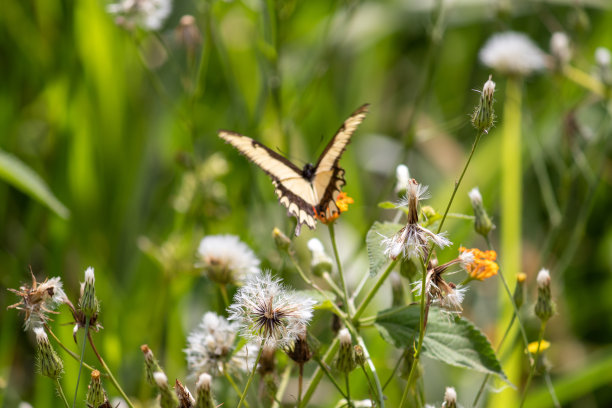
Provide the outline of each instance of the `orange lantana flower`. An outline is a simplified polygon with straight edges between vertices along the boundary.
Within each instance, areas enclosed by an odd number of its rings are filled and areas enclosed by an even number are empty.
[[[468,249],[464,247],[460,247],[459,250],[462,253],[471,253],[474,260],[466,264],[466,269],[472,279],[483,280],[497,274],[499,267],[495,261],[497,257],[496,251],[491,250],[482,251],[476,248]]]

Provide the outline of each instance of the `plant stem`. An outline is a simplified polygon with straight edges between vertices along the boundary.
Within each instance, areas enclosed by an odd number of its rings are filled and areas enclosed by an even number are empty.
[[[242,391],[240,390],[235,382],[227,370],[225,366],[224,365],[224,370],[223,368],[225,378],[226,378],[232,387],[239,397],[242,397]],[[245,407],[249,408],[250,405],[249,405],[247,401],[244,401],[244,403]]]
[[[545,374],[545,379],[547,387],[553,401],[555,408],[561,408],[561,405],[559,401],[555,391],[549,374],[548,371]]]
[[[317,363],[318,363],[320,368],[324,374],[328,377],[335,387],[339,392],[342,396],[344,398],[348,400],[348,397],[342,389],[340,385],[338,383],[335,378],[330,372],[326,365],[326,363],[319,359],[316,359]],[[306,406],[305,405],[305,402],[302,401],[302,405]]]
[[[368,350],[362,337],[356,332],[355,336],[358,343],[362,348],[364,353],[364,357],[365,357],[373,377],[375,383],[379,398],[379,404],[380,408],[384,408],[385,406],[384,400],[384,396],[381,384],[377,374],[376,368],[371,358]]]
[[[546,321],[542,321],[541,324],[539,333],[538,338],[538,344],[536,352],[534,358],[534,362],[530,369],[529,375],[527,379],[521,400],[520,407],[521,408],[523,407],[527,394],[530,384],[534,374],[537,363],[537,359],[539,358],[541,345],[546,326]]]
[[[302,399],[302,403],[300,408],[306,407],[308,403],[320,381],[324,373],[320,364],[315,371],[312,376],[308,387]],[[329,364],[335,355],[338,349],[339,345],[339,340],[337,336],[332,342],[324,355],[321,360],[321,364]]]
[[[250,374],[246,384],[245,388],[242,393],[241,397],[237,406],[237,408],[240,408],[246,397],[247,393],[248,390],[254,377],[257,367],[263,351],[265,340],[262,340],[257,357],[253,365],[253,368]]]
[[[78,391],[78,388],[80,380],[81,370],[83,365],[83,361],[85,352],[85,348],[88,332],[89,327],[90,319],[89,317],[86,317],[83,340],[81,351],[80,361],[78,373],[73,402],[73,408],[75,408]]]
[[[108,377],[114,386],[126,403],[130,408],[134,408],[134,406],[130,400],[113,375],[111,371],[107,365],[104,360],[98,352],[93,341],[93,339],[90,332],[88,332],[87,335],[90,345],[95,354],[108,376]]]
[[[352,405],[350,398],[350,389],[349,372],[346,372],[345,375],[346,390],[346,394],[347,398],[346,397],[348,407],[351,407]]]
[[[70,406],[67,400],[60,383],[59,378],[56,378],[55,381],[56,389],[58,393],[66,408],[70,408]]]
[[[50,327],[46,324],[44,325],[47,331],[51,336],[58,344],[61,348],[65,351],[77,361],[79,361],[80,357],[75,353],[66,347],[60,340],[53,332]],[[96,370],[93,367],[84,362],[83,361],[83,366],[90,370],[91,371]]]
[[[230,305],[227,289],[226,285],[224,284],[220,284],[219,286],[220,290],[224,303],[226,307],[229,307]]]
[[[410,352],[410,348],[406,348],[400,357],[395,365],[393,370],[391,374],[385,383],[382,388],[383,390],[384,391],[391,381],[395,376],[396,373],[405,357],[407,357],[408,353]]]
[[[374,406],[374,395],[376,394],[376,390],[375,390],[373,385],[368,374],[367,373],[367,369],[366,371],[365,366],[361,366],[363,373],[367,380],[370,392],[370,399],[372,403],[372,406]]]
[[[345,280],[337,247],[335,236],[334,224],[333,222],[328,224],[328,227],[333,249],[341,284],[343,290],[344,298],[345,312],[350,320],[350,313],[349,300],[348,289],[346,285]]]
[[[279,408],[282,401],[282,397],[289,382],[290,378],[292,365],[288,364],[285,369],[281,377],[280,385],[279,385],[278,389],[274,398],[275,400],[273,404],[272,403],[272,408]]]
[[[379,277],[375,284],[370,290],[367,294],[365,298],[361,303],[357,309],[353,317],[353,322],[357,325],[359,317],[364,313],[366,308],[378,291],[386,279],[392,271],[397,263],[399,259],[395,259],[389,264],[385,270]]]
[[[339,297],[342,298],[344,295],[342,291],[336,284],[333,280],[328,272],[324,272],[322,276],[323,278],[331,288],[334,293]]]
[[[298,399],[297,406],[299,407],[301,403],[301,399],[303,382],[303,364],[299,364],[299,368],[298,387]]]

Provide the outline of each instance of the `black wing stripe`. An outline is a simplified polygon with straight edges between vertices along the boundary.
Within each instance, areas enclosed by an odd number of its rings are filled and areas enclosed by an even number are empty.
[[[298,220],[298,224],[302,224],[305,223],[310,229],[314,229],[316,224],[314,216],[314,206],[306,201],[301,197],[290,190],[280,182],[274,180],[275,192],[277,195],[281,204],[286,207],[290,216],[294,216]],[[306,187],[310,188],[310,184],[304,180],[304,183]]]

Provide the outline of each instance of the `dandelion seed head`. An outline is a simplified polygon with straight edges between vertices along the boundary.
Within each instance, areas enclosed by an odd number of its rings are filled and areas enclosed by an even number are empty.
[[[457,399],[457,395],[456,391],[454,387],[446,387],[445,391],[445,395],[444,397],[445,403],[456,403]]]
[[[395,192],[398,194],[406,194],[407,189],[409,188],[410,180],[409,170],[407,166],[403,164],[399,164],[396,169],[396,181]]]
[[[69,301],[63,289],[63,284],[60,277],[56,277],[48,279],[41,283],[37,282],[32,274],[32,286],[23,285],[18,289],[8,289],[12,292],[21,297],[19,302],[8,307],[24,311],[25,315],[24,326],[26,331],[43,325],[50,319],[48,314],[54,313],[58,306]]]
[[[287,346],[295,340],[312,318],[313,308],[315,301],[287,289],[282,285],[279,279],[274,278],[268,271],[260,274],[249,277],[243,286],[237,292],[234,298],[234,302],[228,309],[230,315],[229,320],[238,322],[241,335],[248,340],[258,344],[263,343],[268,346],[276,348]]]
[[[595,60],[597,64],[601,67],[606,67],[610,66],[612,58],[611,54],[609,49],[605,47],[598,47],[595,51]]]
[[[117,16],[117,23],[129,29],[133,29],[137,26],[147,30],[155,31],[160,29],[166,19],[170,15],[172,8],[172,0],[120,0],[119,2],[107,5],[106,9],[108,13]]]
[[[251,249],[235,235],[214,235],[205,237],[200,242],[197,255],[199,259],[195,266],[202,268],[204,274],[211,280],[220,284],[239,284],[248,276],[258,273],[260,262]]]
[[[526,76],[533,72],[541,70],[546,67],[545,53],[539,49],[531,39],[524,34],[516,32],[509,31],[496,34],[489,38],[485,45],[480,51],[479,56],[482,63],[487,66],[505,74]]]
[[[550,52],[561,65],[563,65],[569,62],[571,58],[570,40],[567,34],[563,32],[556,32],[551,36],[550,45]]]

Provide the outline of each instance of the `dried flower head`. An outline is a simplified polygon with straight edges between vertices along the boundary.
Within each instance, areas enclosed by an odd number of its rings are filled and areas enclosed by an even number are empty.
[[[176,408],[179,403],[178,399],[174,391],[170,387],[168,383],[168,379],[166,375],[163,371],[158,371],[153,374],[154,381],[159,391],[160,399],[160,408]]]
[[[95,295],[95,281],[94,268],[88,267],[85,272],[85,281],[81,285],[81,295],[78,304],[80,309],[86,317],[93,318],[97,318],[97,314],[99,313],[99,303]]]
[[[182,384],[177,378],[175,384],[174,390],[179,402],[178,408],[190,408],[194,407],[196,402],[192,395],[187,387]]]
[[[445,280],[442,275],[448,271],[453,265],[459,265],[465,269],[469,263],[474,260],[470,253],[461,255],[457,258],[444,264],[435,266],[431,265],[426,275],[425,292],[427,296],[426,302],[438,304],[444,311],[452,313],[460,313],[462,310],[462,304],[467,288]],[[422,281],[413,282],[414,287],[413,292],[416,292],[420,297],[422,294]]]
[[[239,323],[242,336],[249,340],[275,347],[282,347],[288,345],[296,339],[303,328],[312,319],[314,300],[310,299],[286,289],[281,283],[279,279],[275,278],[267,271],[257,275],[249,277],[244,286],[239,289],[235,295],[234,302],[228,309],[230,315],[229,320],[234,320]]]
[[[188,345],[185,351],[188,365],[191,375],[197,378],[203,373],[217,375],[224,372],[224,368],[230,371],[240,370],[246,371],[248,366],[254,359],[257,353],[257,346],[247,345],[234,353],[234,345],[238,330],[238,324],[234,322],[229,322],[223,317],[211,312],[206,312],[198,328],[192,331],[187,339]]]
[[[483,280],[496,275],[498,273],[499,267],[495,261],[497,256],[496,252],[493,250],[482,251],[476,248],[468,249],[464,247],[460,247],[459,250],[461,254],[460,256],[470,256],[472,259],[465,263],[465,268],[472,279]]]
[[[162,369],[158,361],[155,357],[152,351],[148,346],[149,345],[143,344],[145,345],[141,345],[141,351],[143,352],[145,361],[145,370],[147,381],[150,385],[155,385],[154,373],[162,371]]]
[[[185,48],[191,56],[194,54],[197,48],[202,42],[202,38],[195,18],[191,15],[185,15],[180,18],[179,24],[175,31],[177,42]]]
[[[537,71],[544,69],[546,65],[545,53],[538,48],[531,39],[524,34],[516,32],[509,31],[495,34],[489,39],[479,53],[480,60],[483,64],[504,74],[525,76]]]
[[[220,284],[240,284],[245,278],[258,272],[260,262],[250,248],[235,235],[214,235],[205,237],[200,242],[197,255],[199,257],[196,267],[202,268],[204,274],[213,281]]]
[[[116,23],[121,26],[127,29],[133,29],[137,27],[147,30],[155,31],[160,29],[166,18],[170,15],[172,8],[172,0],[120,0],[119,2],[107,5],[107,12],[116,16]]]
[[[552,299],[550,285],[551,281],[550,272],[546,269],[541,269],[538,274],[536,279],[538,287],[538,296],[534,311],[537,317],[544,322],[550,319],[555,313],[556,306]]]
[[[478,188],[479,187],[474,187],[468,194],[471,202],[474,214],[474,227],[475,231],[487,239],[489,232],[495,228],[495,227],[487,213],[485,208],[484,208],[482,196]]]
[[[302,331],[298,335],[295,341],[290,345],[284,347],[285,353],[295,362],[300,365],[303,365],[311,359],[313,355],[313,350],[311,346],[308,341],[307,330],[305,326]]]
[[[340,346],[336,360],[335,365],[336,369],[341,372],[348,373],[354,369],[357,364],[355,358],[355,350],[352,344],[352,340],[350,332],[345,328],[340,330],[338,335]]]
[[[103,389],[100,376],[100,372],[97,370],[93,370],[91,373],[91,379],[88,388],[86,396],[86,400],[89,407],[93,407],[98,408],[108,402],[105,390]]]
[[[419,224],[418,204],[422,200],[427,198],[427,187],[420,184],[413,178],[409,183],[406,197],[399,204],[399,206],[408,206],[408,221],[405,227],[391,237],[385,237],[382,241],[382,245],[386,246],[384,253],[392,259],[396,259],[401,254],[405,257],[425,257],[425,252],[427,249],[427,245],[430,241],[439,247],[449,246],[452,243],[442,235],[433,233]]]
[[[22,298],[19,303],[8,306],[8,309],[15,309],[25,311],[25,318],[24,325],[26,330],[42,326],[50,319],[48,314],[55,313],[55,309],[63,303],[70,303],[63,290],[63,285],[59,277],[48,279],[41,283],[37,282],[34,274],[30,270],[32,278],[32,286],[22,285],[18,290],[14,289],[7,289]]]

